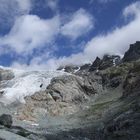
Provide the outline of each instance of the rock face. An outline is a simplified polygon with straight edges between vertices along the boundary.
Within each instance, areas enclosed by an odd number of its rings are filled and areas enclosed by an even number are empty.
[[[10,128],[11,127],[13,122],[12,119],[11,115],[3,114],[4,115],[0,116],[0,124],[5,126],[6,127]]]
[[[52,80],[51,84],[47,87],[47,92],[50,93],[50,94],[54,99],[56,101],[55,97],[61,100],[61,101],[70,102],[75,100],[76,102],[76,99],[79,100],[81,99],[82,102],[82,99],[86,98],[86,95],[90,95],[95,94],[95,90],[93,86],[87,81],[85,81],[82,77],[74,76],[70,75],[72,76],[65,76],[52,79]],[[59,97],[61,98],[58,98]]]
[[[137,41],[135,44],[131,44],[129,49],[125,54],[123,60],[125,62],[135,61],[139,59],[140,59],[140,41]]]

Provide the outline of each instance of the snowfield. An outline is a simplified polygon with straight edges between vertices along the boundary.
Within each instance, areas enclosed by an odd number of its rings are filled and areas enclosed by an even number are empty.
[[[9,104],[13,102],[18,101],[24,103],[25,103],[24,97],[32,95],[37,92],[42,91],[40,90],[45,90],[46,88],[50,83],[52,78],[63,75],[64,75],[68,74],[62,71],[28,71],[12,69],[13,74],[14,72],[15,77],[12,79],[7,81],[3,81],[3,84],[7,86],[5,87],[0,89],[1,92],[4,92],[1,98],[0,97],[0,102],[3,102],[5,104]]]

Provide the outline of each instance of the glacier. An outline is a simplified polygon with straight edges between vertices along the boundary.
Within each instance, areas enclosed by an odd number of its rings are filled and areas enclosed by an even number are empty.
[[[24,70],[20,70],[8,68],[3,68],[2,66],[2,69],[7,69],[11,70],[14,74],[14,78],[10,80],[8,80],[2,81],[3,85],[7,85],[0,89],[0,92],[4,94],[0,97],[0,102],[3,102],[4,104],[8,104],[19,101],[17,102],[25,103],[24,97],[25,98],[26,96],[30,96],[36,93],[37,92],[45,90],[46,88],[50,83],[52,78],[59,76],[65,75],[67,74],[66,72],[54,70],[54,71],[41,71]]]

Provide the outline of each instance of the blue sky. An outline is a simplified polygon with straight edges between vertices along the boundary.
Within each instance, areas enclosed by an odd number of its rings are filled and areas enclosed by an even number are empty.
[[[134,42],[140,39],[140,0],[21,0],[0,0],[1,4],[0,5],[0,65],[7,66],[17,67],[21,68],[44,69],[53,69],[61,65],[72,64],[80,64],[92,62],[96,56],[102,57],[105,53],[112,54],[118,54],[122,56],[127,49],[129,48],[129,44]]]

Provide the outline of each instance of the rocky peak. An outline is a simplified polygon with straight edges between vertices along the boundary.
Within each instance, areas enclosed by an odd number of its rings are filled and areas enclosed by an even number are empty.
[[[140,41],[138,41],[134,44],[131,44],[129,49],[125,54],[123,58],[123,62],[126,62],[135,61],[139,59],[140,59]]]
[[[92,71],[97,70],[102,62],[102,60],[98,57],[96,57],[95,61],[94,61],[89,70],[90,71]]]
[[[116,55],[104,55],[103,59],[101,59],[98,57],[96,58],[91,67],[89,71],[99,70],[97,69],[102,70],[103,70],[107,68],[111,67],[115,65],[118,65],[119,64],[121,60],[120,56]]]

